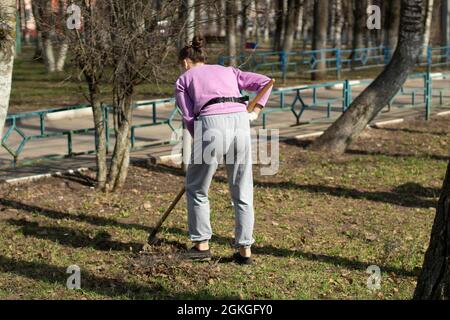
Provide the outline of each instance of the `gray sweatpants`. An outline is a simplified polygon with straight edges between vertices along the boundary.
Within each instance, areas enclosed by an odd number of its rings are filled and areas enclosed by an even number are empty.
[[[190,239],[194,242],[198,242],[210,240],[212,235],[210,220],[210,208],[208,196],[209,188],[213,177],[219,164],[224,163],[227,171],[228,181],[235,212],[235,245],[239,247],[249,247],[254,243],[253,234],[254,221],[253,198],[253,185],[250,126],[247,112],[220,115],[200,116],[196,123],[191,161],[188,167],[186,177],[186,190],[188,210],[188,222]]]

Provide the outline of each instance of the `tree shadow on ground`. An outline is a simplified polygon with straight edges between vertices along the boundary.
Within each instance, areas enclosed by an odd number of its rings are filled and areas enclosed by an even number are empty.
[[[271,182],[254,180],[255,187],[266,188],[277,188],[293,190],[300,190],[317,194],[326,194],[338,197],[357,199],[361,199],[378,202],[388,203],[405,207],[416,208],[426,208],[435,207],[437,203],[437,200],[424,199],[421,197],[430,197],[437,196],[439,191],[433,188],[427,188],[415,183],[408,183],[399,186],[390,191],[362,191],[352,188],[347,188],[343,187],[309,184],[299,184],[291,182]],[[222,182],[226,182],[226,179],[217,176],[216,180]]]
[[[72,214],[44,208],[32,205],[25,204],[17,201],[6,199],[0,199],[0,204],[8,208],[12,208],[25,211],[32,213],[38,214],[45,217],[52,219],[58,220],[67,219],[80,222],[85,222],[97,226],[116,226],[125,229],[135,229],[150,232],[153,228],[144,225],[132,223],[122,223],[118,221],[113,219],[95,216],[91,216],[84,214]]]
[[[59,179],[66,180],[80,184],[87,187],[93,187],[97,184],[96,180],[87,175],[78,172],[74,173],[64,173],[60,175],[54,176]]]
[[[131,246],[139,251],[144,244],[115,242],[99,237],[97,242],[86,234],[78,232],[78,237],[73,229],[63,228],[54,228],[40,227],[38,224],[21,220],[10,219],[6,221],[20,227],[23,233],[29,236],[56,241],[64,245],[75,247],[85,246],[100,250],[106,250],[106,248],[115,246],[116,250],[121,250],[128,251]],[[344,257],[332,256],[322,254],[306,253],[299,250],[294,250],[283,248],[278,248],[271,245],[260,246],[255,244],[252,251],[258,254],[271,255],[277,257],[292,257],[320,261],[338,266],[342,266],[349,269],[364,270],[371,264]],[[20,203],[9,200],[0,199],[0,203],[5,206],[11,206],[39,214],[55,219],[70,219],[75,218],[76,221],[91,223],[97,226],[115,226],[127,229],[134,228],[149,231],[151,231],[151,228],[136,224],[124,224],[111,219],[85,216],[75,216],[66,213],[54,212],[50,215],[46,213],[46,209],[26,205],[22,208]],[[416,276],[417,273],[390,266],[379,266],[386,272],[391,272],[403,276]],[[221,236],[216,234],[213,236],[212,241],[226,246],[232,246],[234,242],[233,238]],[[187,237],[187,231],[176,227],[163,227],[161,232]],[[170,241],[160,240],[159,245],[167,243],[182,248],[186,246],[176,241]],[[66,232],[70,235],[75,233],[75,239],[66,239],[71,237],[65,236]],[[228,262],[227,258],[222,258],[222,262]]]
[[[450,156],[440,155],[427,154],[425,153],[421,154],[403,153],[397,153],[386,150],[373,151],[363,150],[359,148],[352,147],[352,145],[350,145],[345,152],[345,154],[352,155],[377,156],[384,156],[398,158],[412,158],[410,157],[425,159],[429,159],[441,161],[450,161]],[[304,140],[288,139],[283,141],[285,144],[298,147],[306,150],[313,142],[315,140]]]
[[[180,168],[175,167],[163,164],[151,164],[150,165],[148,161],[138,161],[132,164],[134,165],[134,166],[149,170],[150,171],[158,173],[170,174],[176,176],[180,177],[184,177],[185,175],[184,171]]]
[[[93,236],[83,231],[76,229],[61,227],[56,227],[42,226],[35,222],[30,222],[23,219],[18,220],[14,219],[9,219],[5,221],[11,225],[19,227],[19,231],[25,236],[31,236],[38,239],[49,240],[62,245],[75,248],[85,248],[89,247],[101,251],[114,251],[137,252],[142,249],[142,243],[130,242],[125,243],[111,240],[111,235],[104,231],[98,232]]]
[[[371,151],[356,149],[355,149],[351,147],[345,151],[347,152],[345,153],[352,155],[359,155],[380,156],[384,156],[398,158],[411,158],[430,159],[440,161],[448,161],[450,160],[450,156],[438,155],[422,154],[400,153],[395,153],[383,150],[384,151]]]
[[[172,292],[161,285],[143,285],[132,282],[127,282],[122,279],[97,276],[85,271],[81,266],[81,289],[85,292],[90,292],[111,298],[125,297],[135,299],[217,299],[234,299],[237,297],[225,296],[216,296],[206,291],[194,292]],[[0,256],[0,272],[13,274],[38,281],[42,281],[52,285],[58,284],[65,286],[69,274],[66,273],[66,268],[39,262],[35,262],[23,261],[2,256]]]
[[[386,128],[380,128],[374,127],[371,129],[378,130],[388,131],[395,132],[401,132],[417,134],[427,134],[441,136],[448,136],[449,134],[448,132],[440,131],[442,132],[424,131],[414,129],[402,128],[390,128],[384,127]]]

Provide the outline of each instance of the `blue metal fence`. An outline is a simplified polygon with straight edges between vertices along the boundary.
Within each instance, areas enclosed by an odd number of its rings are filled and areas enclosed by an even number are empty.
[[[292,71],[297,73],[300,71],[310,73],[317,72],[319,64],[325,64],[322,70],[335,72],[339,80],[342,71],[356,70],[380,67],[385,66],[391,59],[393,53],[392,49],[382,46],[377,47],[363,48],[358,48],[354,50],[346,50],[338,48],[330,48],[318,50],[314,50],[292,51],[288,53],[282,52],[256,52],[246,55],[242,54],[237,56],[220,56],[218,63],[222,65],[229,63],[231,59],[235,58],[238,65],[246,70],[266,72],[275,75],[280,75],[285,79],[288,72]],[[418,64],[421,66],[426,66],[433,67],[450,65],[450,46],[444,47],[433,47],[429,46],[424,48]]]
[[[323,117],[313,119],[307,122],[332,120],[332,112],[344,113],[352,102],[352,90],[356,84],[347,80],[291,87],[277,88],[273,90],[272,99],[276,100],[277,107],[268,107],[263,110],[262,117],[263,128],[267,127],[271,115],[280,112],[291,112],[295,124],[301,124],[305,111],[312,110],[323,112]],[[13,165],[17,164],[20,156],[29,142],[33,140],[61,137],[65,137],[67,142],[67,152],[63,156],[70,156],[81,154],[95,153],[96,149],[77,153],[73,151],[74,136],[84,134],[93,134],[95,128],[85,128],[70,130],[51,131],[46,129],[46,119],[48,115],[64,111],[77,110],[90,110],[89,105],[76,106],[24,113],[8,115],[6,121],[7,130],[2,140],[2,145],[11,157]],[[392,100],[391,104],[401,96],[409,96],[411,102],[401,107],[423,107],[425,120],[430,117],[433,98],[437,98],[440,106],[449,106],[450,102],[444,103],[444,99],[450,100],[450,88],[441,88],[433,87],[433,76],[428,72],[411,75],[410,78],[423,78],[423,85],[416,88],[402,87]],[[154,126],[167,125],[173,132],[181,127],[181,121],[176,122],[175,117],[181,113],[175,102],[175,98],[166,98],[135,103],[134,108],[147,107],[149,112],[144,123],[133,125],[131,129],[131,143],[133,148],[137,148],[136,143],[136,129]],[[107,138],[107,145],[109,149],[111,135],[113,131],[109,119],[113,111],[111,105],[102,105]],[[27,135],[21,123],[21,119],[37,118],[39,122],[39,129],[37,134]],[[9,146],[8,141],[14,132],[21,137],[21,141],[16,148]],[[322,93],[331,88],[341,90],[339,97],[326,97]],[[163,117],[159,112],[160,107],[166,104],[173,104],[171,111]],[[434,76],[450,79],[450,72],[436,75]],[[367,85],[371,81],[359,82],[358,85]],[[139,148],[145,147],[147,145],[140,145]],[[306,98],[306,91],[310,92]]]

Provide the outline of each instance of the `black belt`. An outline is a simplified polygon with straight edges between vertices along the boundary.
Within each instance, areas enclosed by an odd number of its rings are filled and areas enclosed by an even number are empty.
[[[202,109],[210,105],[220,103],[230,102],[241,103],[245,104],[245,102],[249,101],[249,97],[248,96],[244,96],[242,97],[224,97],[214,98],[208,101],[202,108]]]

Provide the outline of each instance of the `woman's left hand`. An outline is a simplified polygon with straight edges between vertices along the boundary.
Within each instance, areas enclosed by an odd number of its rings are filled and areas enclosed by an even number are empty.
[[[249,118],[250,122],[253,122],[258,119],[259,114],[257,112],[253,111],[254,112],[249,113]]]

